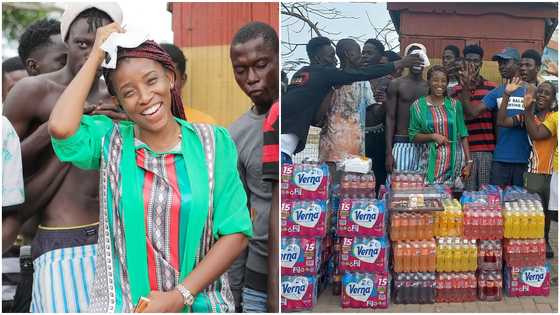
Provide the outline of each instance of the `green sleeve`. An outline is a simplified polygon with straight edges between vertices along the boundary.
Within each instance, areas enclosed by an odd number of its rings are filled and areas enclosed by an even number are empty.
[[[456,116],[457,131],[460,139],[468,136],[468,130],[466,126],[464,117],[462,104],[461,102],[457,100],[455,108]]]
[[[423,121],[421,117],[421,110],[420,105],[418,99],[410,106],[409,113],[409,126],[408,130],[409,140],[412,142],[418,133],[425,133],[423,126]]]
[[[215,127],[215,144],[216,148],[215,155],[215,167],[214,210],[214,220],[213,233],[215,238],[224,235],[242,233],[251,238],[253,234],[252,224],[247,206],[247,197],[240,178],[237,167],[237,150],[235,145],[229,134],[225,128]]]
[[[82,169],[99,169],[102,148],[101,143],[103,137],[112,130],[113,126],[112,120],[106,116],[102,115],[98,115],[92,116],[88,115],[84,115],[81,120],[80,125],[76,133],[68,138],[62,139],[51,138],[53,149],[59,159],[64,162],[69,162]]]

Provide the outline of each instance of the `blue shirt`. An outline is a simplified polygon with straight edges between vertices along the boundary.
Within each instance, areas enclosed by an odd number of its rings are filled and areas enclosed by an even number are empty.
[[[498,162],[515,163],[528,163],[531,148],[527,132],[525,128],[506,128],[500,127],[498,131],[497,144],[494,153],[493,160]],[[507,116],[511,117],[522,113],[524,109],[523,98],[527,89],[524,87],[520,87],[511,94],[507,107]],[[484,97],[482,101],[490,111],[497,111],[502,101],[502,97],[505,90],[505,85],[500,85]]]

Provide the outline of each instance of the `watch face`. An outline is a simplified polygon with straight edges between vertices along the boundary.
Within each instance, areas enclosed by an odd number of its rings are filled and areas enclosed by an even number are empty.
[[[191,295],[189,295],[186,300],[186,301],[189,306],[193,304],[194,302],[194,297]]]

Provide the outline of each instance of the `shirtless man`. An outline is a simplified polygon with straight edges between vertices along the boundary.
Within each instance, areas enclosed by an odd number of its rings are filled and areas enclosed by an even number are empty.
[[[386,143],[386,168],[389,175],[394,170],[418,170],[420,157],[418,147],[420,146],[410,142],[408,137],[409,115],[409,109],[412,103],[420,97],[428,94],[428,84],[422,77],[423,67],[419,66],[409,67],[409,74],[405,77],[398,78],[390,82],[387,92],[386,105],[386,133],[385,137]],[[405,56],[419,49],[425,52],[425,48],[419,44],[411,44],[405,51]]]
[[[98,211],[98,171],[86,171],[60,163],[52,150],[46,124],[56,101],[87,59],[94,42],[96,29],[113,21],[122,22],[122,12],[119,6],[113,3],[94,4],[90,3],[71,3],[66,9],[61,20],[61,35],[68,48],[68,56],[66,66],[58,71],[28,78],[22,81],[9,93],[5,103],[6,115],[13,124],[22,141],[22,155],[26,185],[26,204],[6,214],[3,221],[3,228],[10,227],[8,231],[3,231],[3,247],[11,243],[21,224],[35,213],[40,215],[41,223],[32,244],[32,253],[35,268],[31,312],[78,312],[86,310],[89,300],[87,287],[93,279],[99,215]],[[85,106],[83,111],[94,114],[104,114],[116,119],[123,119],[127,117],[117,112],[103,83],[96,82],[89,93],[88,103],[93,105]],[[45,193],[37,193],[36,180],[46,176],[55,182],[60,181],[60,185],[48,185]],[[49,197],[54,186],[55,190]]]
[[[20,37],[18,51],[19,56],[24,65],[29,76],[34,76],[59,70],[65,66],[66,62],[67,48],[60,35],[60,21],[52,19],[42,19],[31,24]],[[21,229],[13,248],[3,255],[3,265],[7,262],[4,258],[8,254],[13,253],[19,256],[19,261],[10,260],[16,264],[18,271],[22,265],[19,275],[20,277],[13,301],[12,312],[28,312],[30,308],[33,277],[33,268],[24,262],[31,259],[31,241],[40,222],[40,216],[36,215],[27,220]],[[45,182],[34,183],[40,188],[37,192],[38,195],[45,194],[44,187],[51,186],[57,188],[61,181],[53,182],[52,178],[44,177]],[[31,196],[27,193],[29,198],[38,199]]]

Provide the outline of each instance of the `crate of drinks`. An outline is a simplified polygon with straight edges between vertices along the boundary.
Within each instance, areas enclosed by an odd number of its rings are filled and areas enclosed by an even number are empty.
[[[463,230],[464,237],[468,239],[475,239],[498,240],[503,239],[504,229],[504,225],[502,213],[497,207],[492,207],[482,206],[478,204],[466,204],[463,209],[464,216],[463,221],[464,226]]]
[[[524,238],[544,238],[544,231],[545,217],[541,203],[537,200],[529,200],[521,199],[515,201],[505,202],[503,212],[504,220],[504,237],[517,239]]]
[[[426,212],[423,213],[419,212],[393,212],[391,215],[391,223],[390,234],[391,240],[395,241],[418,240],[428,240],[433,238],[434,220],[432,213]]]
[[[401,241],[393,243],[393,270],[398,273],[405,272],[434,272],[436,269],[436,244],[434,239],[429,240],[415,241]]]
[[[436,272],[456,272],[477,271],[477,251],[476,240],[470,240],[448,237],[450,238],[439,238],[437,243],[436,262]]]
[[[463,214],[461,205],[457,199],[444,199],[443,202],[444,207],[444,211],[433,212],[433,216],[434,220],[433,231],[434,236],[441,237],[463,237]]]
[[[384,309],[388,307],[389,301],[389,287],[390,281],[388,272],[376,273],[356,273],[346,272],[342,278],[341,303],[342,308],[361,308]]]
[[[354,272],[386,272],[388,269],[388,260],[390,248],[388,240],[385,238],[359,237],[345,237],[342,239],[339,265],[339,270]]]
[[[478,299],[482,301],[498,301],[502,300],[502,290],[503,288],[502,275],[501,271],[480,271],[477,276],[478,284]]]
[[[529,267],[507,267],[505,273],[506,294],[511,297],[524,296],[548,296],[550,293],[550,281],[551,277],[550,268],[550,264],[545,264],[541,266]]]
[[[391,211],[443,211],[443,205],[442,201],[445,196],[440,192],[432,187],[426,187],[421,189],[405,190],[392,190],[389,195],[389,207]]]
[[[504,255],[506,265],[511,267],[541,266],[545,264],[546,258],[546,241],[542,238],[540,239],[506,239],[504,245]]]
[[[386,225],[386,211],[384,201],[372,199],[344,199],[339,203],[337,223],[338,227],[337,232],[338,236],[364,236],[381,237],[385,235]]]
[[[490,271],[491,270],[502,271],[502,244],[501,240],[479,240],[478,243],[478,269]]]
[[[316,275],[320,264],[320,257],[321,253],[320,246],[321,242],[316,238],[282,238],[281,243],[281,251],[280,255],[281,261],[281,275]]]
[[[317,295],[316,276],[282,276],[281,278],[281,307],[282,311],[299,311],[312,309],[316,305],[317,299]]]
[[[477,279],[474,272],[470,272],[468,273],[438,273],[436,281],[436,295],[435,299],[436,303],[453,303],[472,302],[477,300]]]
[[[371,172],[366,174],[354,173],[350,172],[346,172],[341,175],[340,181],[340,195],[344,198],[367,198],[371,199],[375,198],[375,187],[376,183],[374,174]]]
[[[393,277],[393,286],[392,295],[394,303],[399,304],[431,304],[435,303],[436,289],[436,273],[396,273]]]
[[[323,200],[286,200],[281,203],[282,236],[287,237],[292,236],[315,237],[321,237],[325,236],[327,229],[327,203]]]
[[[292,199],[309,200],[328,200],[329,176],[328,168],[326,164],[283,164],[281,172],[281,188],[282,200]]]
[[[424,181],[425,179],[423,174],[419,172],[407,171],[396,171],[391,174],[390,179],[390,184],[391,190],[396,191],[409,190],[413,190],[422,189],[424,186]]]

